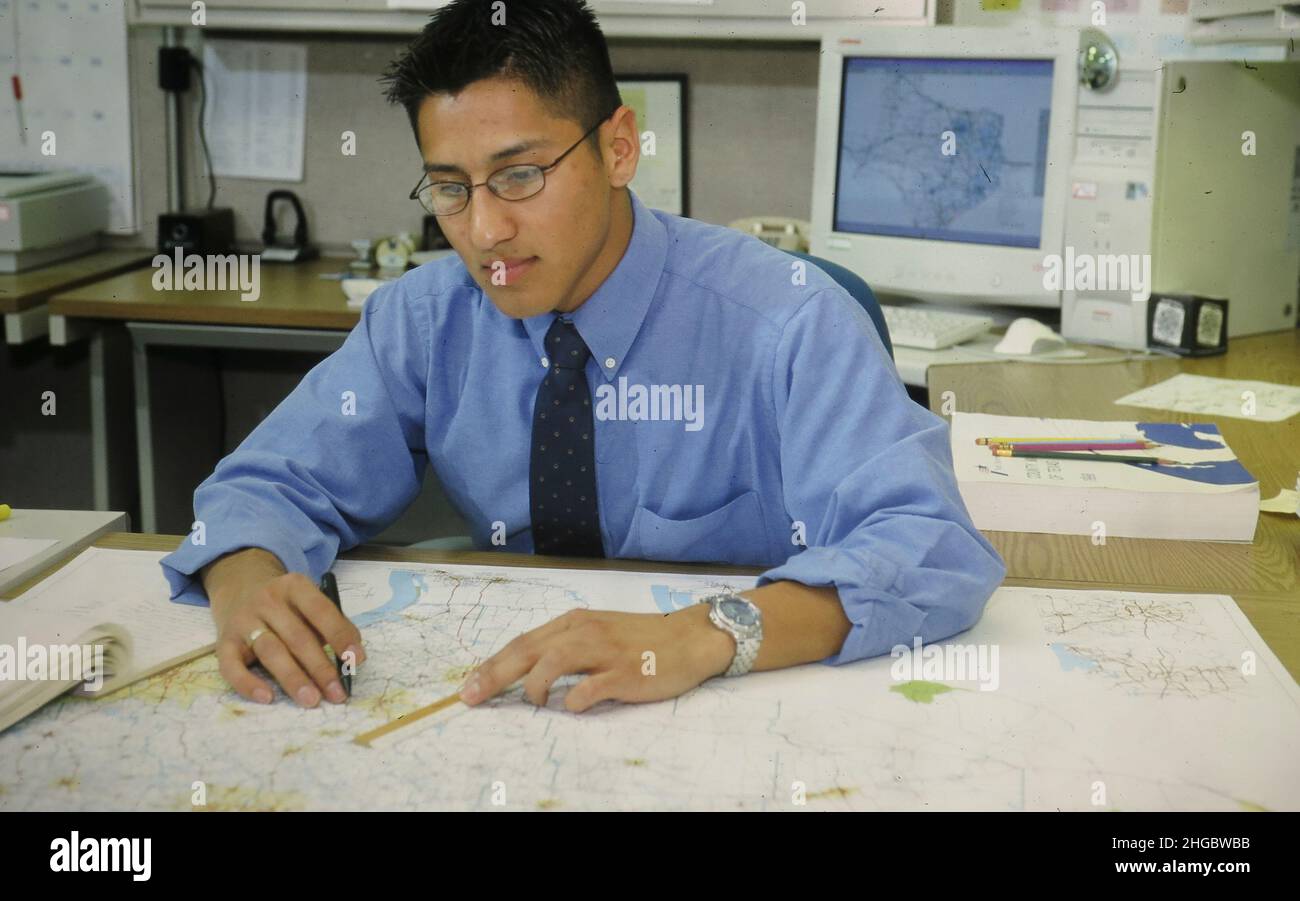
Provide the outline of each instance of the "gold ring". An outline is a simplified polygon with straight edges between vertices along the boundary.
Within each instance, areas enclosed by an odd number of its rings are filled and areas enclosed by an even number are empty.
[[[251,632],[246,638],[246,643],[249,648],[252,649],[253,645],[257,639],[268,631],[264,628],[259,627]]]

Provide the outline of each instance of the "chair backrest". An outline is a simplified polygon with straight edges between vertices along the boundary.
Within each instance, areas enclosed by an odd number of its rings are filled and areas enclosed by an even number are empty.
[[[834,262],[802,252],[785,251],[791,255],[817,266],[846,290],[861,305],[871,318],[885,348],[892,359],[893,355],[892,345],[885,320],[878,301],[868,284],[859,276],[848,269]]]

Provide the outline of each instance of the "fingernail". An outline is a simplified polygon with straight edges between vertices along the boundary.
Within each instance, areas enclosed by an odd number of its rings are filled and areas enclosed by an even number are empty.
[[[463,701],[468,704],[472,704],[476,703],[480,700],[482,692],[479,676],[475,673],[466,683],[460,692],[460,696]]]
[[[326,695],[330,701],[337,704],[342,703],[346,700],[346,695],[339,681],[335,680],[328,684],[326,690]]]
[[[259,703],[264,704],[270,704],[272,700],[272,695],[270,691],[264,688],[258,687],[253,693],[254,700]]]
[[[320,693],[313,686],[305,685],[298,690],[296,696],[300,704],[305,707],[313,707],[320,701]]]
[[[360,665],[364,660],[364,655],[360,648],[355,645],[349,645],[345,652],[356,665]]]

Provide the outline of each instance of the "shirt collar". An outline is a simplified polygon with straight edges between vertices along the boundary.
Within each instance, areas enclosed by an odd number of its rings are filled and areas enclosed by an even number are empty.
[[[614,270],[589,298],[569,316],[590,350],[607,382],[617,375],[644,320],[649,306],[657,291],[667,255],[666,228],[629,188],[628,192],[633,212],[633,229],[626,251]],[[521,320],[540,358],[545,357],[544,338],[557,314],[551,311]]]

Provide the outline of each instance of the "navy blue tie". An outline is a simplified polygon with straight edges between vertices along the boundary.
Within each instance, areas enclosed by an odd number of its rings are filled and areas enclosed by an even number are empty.
[[[604,557],[596,494],[595,442],[590,391],[584,368],[591,353],[571,321],[557,317],[545,335],[544,348],[549,365],[535,400],[530,467],[530,508],[535,554]]]

